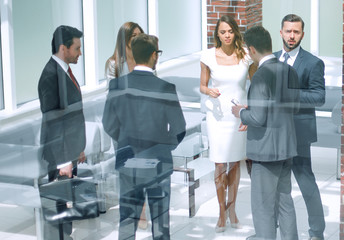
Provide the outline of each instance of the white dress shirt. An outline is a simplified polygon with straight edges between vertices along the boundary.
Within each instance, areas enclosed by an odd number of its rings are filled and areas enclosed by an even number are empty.
[[[294,66],[293,65],[299,52],[300,48],[300,46],[297,47],[289,52],[288,53],[290,57],[289,58],[287,61],[287,62],[290,66]],[[280,58],[278,59],[282,62],[284,62],[285,59],[284,54],[287,52],[283,49],[285,48],[282,48],[282,52]]]
[[[153,69],[149,67],[141,65],[137,66],[136,67],[135,65],[134,70],[142,71],[146,71],[151,72],[153,73]]]

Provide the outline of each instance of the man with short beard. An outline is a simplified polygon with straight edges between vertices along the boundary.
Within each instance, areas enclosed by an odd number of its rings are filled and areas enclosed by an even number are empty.
[[[293,14],[289,14],[283,18],[280,32],[283,42],[283,48],[281,51],[274,53],[281,62],[286,62],[296,70],[299,78],[300,90],[300,109],[298,113],[294,115],[294,119],[297,139],[297,152],[298,156],[294,157],[293,161],[292,170],[303,196],[307,208],[309,227],[309,239],[314,240],[324,239],[323,233],[325,228],[324,214],[320,194],[311,165],[311,158],[310,147],[312,143],[317,141],[315,107],[323,105],[325,101],[324,64],[322,60],[301,48],[300,43],[304,36],[304,23],[300,16]]]

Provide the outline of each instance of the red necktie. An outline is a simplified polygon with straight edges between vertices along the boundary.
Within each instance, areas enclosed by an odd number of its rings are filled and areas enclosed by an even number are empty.
[[[75,85],[78,90],[80,91],[79,85],[77,83],[75,77],[72,72],[70,67],[68,67],[68,72],[71,79]]]

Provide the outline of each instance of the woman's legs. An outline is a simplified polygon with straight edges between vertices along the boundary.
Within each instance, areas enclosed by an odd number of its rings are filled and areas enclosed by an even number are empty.
[[[146,202],[145,202],[142,209],[139,222],[138,225],[139,228],[144,230],[147,229],[148,225],[148,222],[146,216]]]
[[[224,227],[226,226],[226,198],[227,178],[226,172],[227,168],[227,164],[225,163],[215,163],[215,173],[214,177],[216,189],[220,212],[216,230],[218,231],[218,228],[223,228],[222,230],[224,231]]]
[[[235,224],[239,223],[235,210],[235,206],[238,189],[240,178],[240,161],[237,162],[229,163],[229,170],[227,176],[228,197],[227,202],[226,208],[229,212],[229,218],[232,225]]]

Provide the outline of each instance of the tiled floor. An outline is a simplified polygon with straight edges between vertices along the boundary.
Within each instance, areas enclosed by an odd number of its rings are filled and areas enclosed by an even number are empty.
[[[184,184],[181,184],[183,176],[176,174],[173,175],[172,193],[170,215],[171,213],[171,238],[176,240],[189,239],[214,239],[219,240],[224,239],[239,240],[243,240],[254,232],[250,210],[250,180],[243,162],[241,172],[241,178],[237,202],[237,214],[243,226],[242,230],[228,228],[224,233],[217,234],[214,230],[218,215],[218,207],[212,173],[205,174],[213,169],[213,164],[209,162],[207,158],[198,159],[197,165],[204,172],[196,172],[196,175],[202,175],[200,188],[196,189],[196,216],[192,218],[188,218],[187,201],[187,189]],[[339,223],[340,181],[336,179],[336,149],[312,148],[313,162],[313,166],[322,197],[326,220],[325,240],[335,240],[339,239]],[[5,240],[31,240],[36,239],[35,224],[32,209],[28,208],[6,205],[0,205],[0,239]],[[73,236],[75,240],[113,240],[117,239],[118,219],[118,206],[114,203],[113,205],[107,212],[96,219],[75,222]],[[299,239],[308,239],[307,229],[308,229],[306,208],[297,185],[293,178],[293,196],[296,209],[299,235]],[[151,239],[150,232],[150,228],[146,230],[138,230],[137,235],[137,239],[147,240]]]

